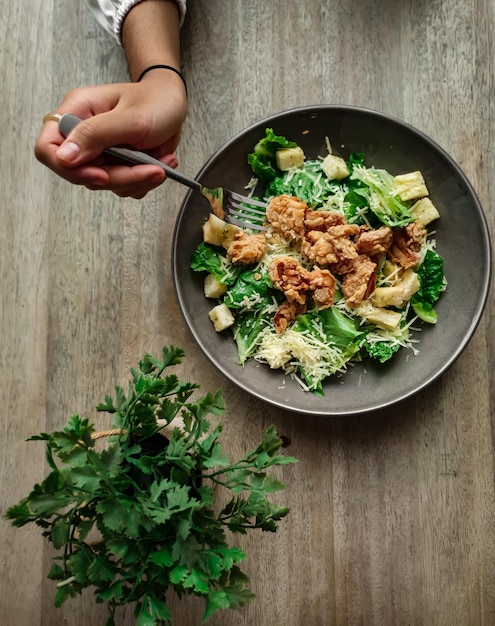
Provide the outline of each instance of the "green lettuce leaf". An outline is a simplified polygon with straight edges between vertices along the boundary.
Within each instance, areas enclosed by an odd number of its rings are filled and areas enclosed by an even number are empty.
[[[297,197],[307,202],[310,207],[314,208],[324,203],[329,197],[342,189],[342,184],[336,181],[330,181],[323,171],[321,165],[322,161],[318,160],[307,160],[302,167],[295,170],[290,170],[273,180],[267,185],[266,194],[267,197],[276,196],[284,194]]]
[[[351,319],[345,315],[335,307],[331,307],[318,312],[314,311],[298,316],[294,323],[294,330],[312,334],[340,354],[333,362],[328,360],[336,372],[359,351],[360,340],[363,334],[358,322]],[[318,395],[323,395],[321,380],[317,380],[301,367],[301,372],[305,381],[314,393]]]
[[[214,275],[221,284],[228,285],[232,285],[244,268],[241,266],[236,266],[227,262],[226,257],[218,250],[204,242],[201,242],[193,253],[190,265],[191,269],[197,272],[205,272]]]
[[[273,300],[271,293],[273,285],[267,273],[259,273],[249,269],[242,272],[234,284],[229,290],[224,301],[227,306],[234,309],[247,308],[251,310],[258,310],[264,307]]]
[[[372,343],[365,341],[363,347],[367,354],[372,358],[384,363],[390,359],[401,347],[401,344],[398,342],[386,341]]]
[[[430,249],[426,254],[423,262],[420,267],[416,270],[420,283],[420,288],[413,296],[411,302],[414,312],[425,322],[434,324],[437,320],[437,314],[433,306],[439,298],[441,293],[447,288],[447,282],[444,273],[444,265],[443,258],[437,253]]]
[[[255,146],[253,152],[248,155],[248,163],[254,173],[261,181],[268,182],[280,175],[281,173],[276,164],[276,151],[282,149],[296,147],[296,143],[288,140],[282,136],[275,135],[272,129],[268,128],[265,131],[265,137],[260,140]]]
[[[253,355],[262,338],[262,333],[266,326],[272,324],[273,313],[259,313],[255,315],[250,311],[245,312],[237,315],[232,329],[237,348],[239,363],[244,364],[249,357]]]
[[[362,204],[369,207],[370,210],[382,224],[392,227],[401,227],[413,221],[409,211],[410,203],[406,203],[400,200],[399,196],[397,195],[393,176],[384,169],[367,168],[363,165],[355,164],[349,178],[352,181],[358,181],[359,184],[355,185],[352,191],[354,195],[353,199],[356,200],[358,195],[362,197]]]

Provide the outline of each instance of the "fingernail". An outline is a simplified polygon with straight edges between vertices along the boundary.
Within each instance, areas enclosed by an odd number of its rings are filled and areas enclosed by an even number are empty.
[[[164,177],[162,173],[155,173],[151,176],[150,180],[151,182],[155,182],[159,183],[163,181]]]
[[[73,161],[79,156],[80,152],[80,148],[76,143],[72,142],[66,142],[60,146],[60,147],[57,151],[57,156],[62,159],[66,161]]]
[[[177,168],[178,164],[178,162],[177,158],[172,158],[170,161],[170,167],[175,168],[173,169]]]

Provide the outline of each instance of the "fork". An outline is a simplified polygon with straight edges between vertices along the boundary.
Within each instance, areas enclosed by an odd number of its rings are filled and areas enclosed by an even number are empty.
[[[265,230],[264,222],[265,218],[266,203],[254,199],[220,187],[212,189],[203,186],[200,182],[187,177],[146,153],[127,147],[111,147],[104,149],[104,153],[117,157],[131,164],[152,164],[161,167],[166,173],[167,177],[176,181],[198,192],[208,200],[215,215],[227,222],[243,228],[261,231]],[[59,117],[59,130],[65,138],[82,120],[71,114],[64,114]]]

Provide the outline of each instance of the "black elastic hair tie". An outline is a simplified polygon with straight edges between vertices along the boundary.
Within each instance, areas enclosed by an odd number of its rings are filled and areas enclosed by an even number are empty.
[[[185,88],[186,94],[188,93],[187,86],[185,79],[181,72],[176,68],[172,66],[164,64],[157,64],[148,67],[142,71],[138,78],[136,82],[140,82],[145,75],[150,71],[157,69],[165,69],[171,71],[175,73],[179,76],[183,83]]]

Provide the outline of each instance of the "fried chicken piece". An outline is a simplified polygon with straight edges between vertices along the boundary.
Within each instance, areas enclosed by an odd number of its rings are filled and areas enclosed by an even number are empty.
[[[427,232],[419,222],[415,221],[402,228],[394,230],[393,235],[393,241],[387,255],[394,263],[398,264],[407,269],[416,265],[420,259],[419,251],[420,251],[426,236]]]
[[[338,262],[338,258],[330,237],[325,232],[314,230],[307,233],[306,234],[303,240],[301,248],[301,253],[314,263],[325,266]]]
[[[305,304],[307,294],[309,287],[309,272],[298,263],[296,259],[288,255],[282,255],[272,259],[269,265],[268,272],[270,278],[276,288],[282,291],[289,302],[296,302],[300,304]]]
[[[298,315],[306,312],[306,304],[300,304],[296,302],[290,302],[285,300],[280,306],[276,313],[275,312],[274,321],[275,329],[277,333],[282,333],[289,327]]]
[[[360,232],[360,226],[353,224],[343,224],[335,226],[329,228],[327,232],[332,239],[332,242],[339,258],[342,259],[351,259],[356,257],[357,253],[355,243],[352,237]]]
[[[360,232],[359,226],[350,224],[342,224],[329,227],[327,231],[312,230],[306,233],[302,243],[301,252],[314,263],[325,266],[337,263],[343,259],[351,259],[358,255],[354,241],[351,237]]]
[[[284,195],[280,195],[270,200],[266,210],[266,218],[269,224],[278,232],[291,242],[295,242],[300,240],[304,233],[304,220],[306,211],[308,207],[306,202],[294,196]]]
[[[316,230],[323,231],[327,231],[330,227],[345,224],[346,222],[345,216],[341,212],[335,211],[330,211],[312,210],[308,208],[305,215],[304,226],[306,231],[311,231]]]
[[[348,306],[353,307],[359,306],[362,302],[368,299],[374,291],[376,284],[376,269],[377,265],[366,255],[360,255],[355,258],[346,260],[338,264],[333,269],[342,276],[342,291]]]
[[[336,285],[336,280],[332,273],[329,270],[320,268],[315,266],[309,274],[309,288],[312,293],[312,298],[317,309],[325,309],[331,307],[333,304]]]
[[[393,232],[391,228],[387,226],[383,226],[376,229],[370,230],[362,230],[359,234],[355,241],[356,245],[356,249],[359,254],[366,254],[370,256],[376,256],[382,253],[387,252],[391,245],[393,240]]]
[[[253,234],[241,232],[236,234],[233,240],[230,244],[227,250],[227,256],[233,263],[237,263],[247,265],[258,263],[265,254],[267,250],[267,244],[265,234],[261,233],[257,234]]]

